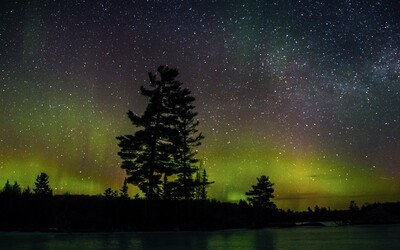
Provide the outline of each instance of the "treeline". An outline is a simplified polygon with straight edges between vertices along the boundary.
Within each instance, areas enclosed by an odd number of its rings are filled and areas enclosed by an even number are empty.
[[[0,230],[5,231],[50,231],[69,232],[122,231],[139,231],[212,230],[232,228],[255,227],[266,226],[270,213],[259,213],[255,218],[250,206],[241,206],[231,203],[224,203],[216,201],[174,201],[158,200],[150,202],[144,199],[127,199],[115,197],[72,195],[59,195],[47,197],[40,197],[32,194],[28,196],[0,197],[0,221],[1,219]]]
[[[0,231],[44,231],[67,232],[94,232],[149,231],[205,230],[214,230],[240,228],[287,227],[297,226],[303,222],[310,222],[310,225],[323,225],[318,223],[326,221],[336,222],[338,225],[376,223],[399,223],[400,203],[390,203],[366,205],[358,211],[344,210],[327,210],[298,212],[278,210],[273,210],[252,206],[245,202],[229,203],[212,200],[200,201],[176,201],[157,200],[150,202],[145,199],[128,199],[117,197],[70,195],[40,196],[32,193],[28,195],[8,196],[0,196]]]
[[[284,211],[280,211],[280,214],[284,216],[283,221],[310,222],[311,224],[326,221],[335,222],[339,225],[373,224],[381,224],[400,223],[400,202],[375,203],[371,204],[367,203],[359,207],[356,205],[355,201],[350,201],[349,208],[346,210],[331,210],[330,208],[315,206],[314,209],[308,208],[307,211],[295,212],[290,210]]]
[[[177,230],[209,230],[250,227],[263,227],[276,220],[279,212],[270,200],[273,196],[273,185],[266,176],[257,178],[258,182],[250,191],[246,193],[249,197],[249,203],[242,201],[238,204],[221,202],[207,199],[205,185],[201,186],[194,190],[194,197],[188,200],[184,199],[178,200],[140,198],[137,194],[132,200],[128,194],[128,186],[126,178],[119,192],[108,187],[102,195],[93,196],[81,195],[53,195],[49,182],[49,176],[45,173],[40,173],[37,177],[32,191],[29,187],[22,189],[18,183],[11,184],[8,180],[0,191],[0,231],[110,231]],[[204,173],[197,178],[205,180],[207,175]]]
[[[16,182],[12,185],[7,181],[0,193],[0,231],[48,231],[71,232],[119,231],[198,230],[212,230],[238,228],[288,227],[296,226],[301,222],[308,222],[312,225],[322,225],[318,222],[332,221],[340,225],[374,223],[400,223],[400,203],[366,204],[359,208],[354,201],[350,202],[349,210],[331,210],[327,208],[317,206],[304,212],[285,211],[269,205],[261,205],[259,200],[251,199],[259,196],[250,196],[248,202],[230,203],[211,200],[150,200],[136,197],[132,199],[123,195],[123,187],[118,195],[110,195],[106,192],[102,195],[93,196],[79,195],[52,195],[46,174],[42,173],[36,178],[35,186],[31,192],[28,187],[22,190]],[[270,183],[266,182],[266,178],[260,177],[258,182],[249,193],[253,193],[266,183],[271,187]]]
[[[11,186],[11,183],[7,180],[2,190],[0,190],[0,197],[9,197],[28,196],[33,194],[37,196],[51,196],[52,194],[52,190],[49,184],[49,176],[45,173],[41,172],[36,178],[35,182],[35,186],[33,190],[28,186],[26,188],[22,188],[18,183],[16,180]]]
[[[144,231],[167,230],[211,230],[246,227],[265,226],[265,222],[269,221],[271,214],[261,207],[253,211],[253,207],[244,203],[236,204],[207,200],[204,196],[191,200],[169,200],[161,199],[151,200],[137,196],[132,199],[127,195],[127,180],[118,192],[109,188],[101,195],[92,196],[84,195],[53,195],[49,182],[49,176],[43,172],[37,176],[33,190],[28,187],[22,189],[18,183],[11,184],[8,180],[0,191],[0,231],[45,231],[70,232],[119,231]],[[254,216],[256,211],[258,215]]]

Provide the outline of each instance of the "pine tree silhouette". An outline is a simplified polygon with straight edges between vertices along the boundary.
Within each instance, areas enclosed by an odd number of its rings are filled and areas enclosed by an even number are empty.
[[[272,209],[276,208],[275,204],[269,200],[274,197],[273,192],[274,192],[273,183],[270,182],[269,177],[268,177],[264,175],[259,178],[257,178],[257,182],[258,181],[256,185],[252,185],[252,190],[249,191],[245,193],[248,197],[248,200],[251,205],[258,207],[268,208]]]
[[[149,99],[145,112],[140,116],[129,110],[128,116],[134,126],[139,127],[134,135],[118,136],[120,150],[119,155],[123,161],[121,167],[126,170],[128,182],[138,186],[148,199],[162,198],[171,199],[193,199],[194,188],[196,184],[192,178],[196,170],[194,165],[198,160],[194,157],[196,153],[193,148],[199,146],[203,137],[196,129],[199,123],[195,118],[198,114],[193,111],[194,107],[193,103],[195,99],[191,95],[189,90],[181,87],[182,82],[175,80],[179,71],[161,65],[158,69],[158,76],[149,72],[150,89],[141,86],[139,93]]]
[[[129,198],[128,191],[127,179],[125,177],[122,188],[120,190],[120,197],[123,198]]]
[[[134,126],[140,129],[133,135],[118,136],[120,149],[119,155],[123,161],[121,167],[126,170],[128,176],[127,181],[138,186],[143,193],[145,193],[147,199],[151,200],[160,197],[161,193],[161,178],[163,174],[172,174],[173,171],[169,170],[171,165],[170,158],[170,145],[169,141],[170,129],[168,125],[168,112],[166,108],[166,101],[170,92],[175,88],[175,83],[174,79],[178,74],[177,70],[162,66],[158,67],[159,79],[153,73],[149,73],[150,85],[150,90],[141,85],[140,94],[148,98],[149,102],[143,115],[139,116],[131,111],[128,112],[128,116]]]
[[[35,188],[32,190],[36,193],[34,194],[45,196],[52,196],[52,190],[49,185],[49,176],[45,173],[41,172],[37,177],[35,183]]]
[[[116,197],[118,196],[118,192],[117,191],[110,188],[107,188],[104,192],[104,196],[107,197]]]

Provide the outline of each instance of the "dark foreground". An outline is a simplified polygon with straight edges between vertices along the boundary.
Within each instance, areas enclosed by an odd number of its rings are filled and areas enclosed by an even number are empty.
[[[272,228],[257,230],[234,230],[197,232],[159,232],[147,233],[143,232],[125,233],[0,233],[0,249],[67,249],[105,249],[109,250],[124,249],[162,249],[167,250],[172,249],[176,250],[185,249],[198,250],[217,249],[221,250],[250,249],[337,249],[345,250],[350,249],[397,249],[400,244],[400,225],[395,223],[390,225],[368,225],[329,227],[305,227],[283,228]]]
[[[31,195],[32,196],[0,197],[0,231],[28,231],[33,232],[38,231],[47,232],[51,231],[58,232],[111,232],[144,231],[178,231],[195,230],[199,231],[243,228],[292,227],[304,221],[313,223],[300,225],[305,226],[323,226],[317,222],[326,221],[334,221],[337,225],[358,224],[377,224],[400,223],[400,203],[389,203],[368,205],[356,210],[331,211],[327,209],[321,209],[305,212],[298,212],[264,209],[250,206],[243,202],[238,204],[213,201],[155,201],[151,202],[139,199],[133,200],[114,197],[87,196],[65,195],[61,196],[43,197]]]

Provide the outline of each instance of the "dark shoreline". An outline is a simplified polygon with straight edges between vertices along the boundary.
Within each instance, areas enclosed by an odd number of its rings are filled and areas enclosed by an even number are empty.
[[[243,202],[239,204],[215,201],[168,201],[158,200],[152,202],[140,199],[127,199],[116,197],[111,197],[76,195],[61,195],[46,197],[31,196],[0,197],[0,232],[58,232],[62,233],[77,232],[150,232],[207,231],[245,229],[277,228],[313,226],[324,226],[323,222],[336,222],[338,226],[370,224],[395,224],[400,223],[400,202],[392,203],[377,203],[364,206],[357,210],[330,210],[323,208],[316,211],[296,212],[276,209],[274,210],[250,206]]]

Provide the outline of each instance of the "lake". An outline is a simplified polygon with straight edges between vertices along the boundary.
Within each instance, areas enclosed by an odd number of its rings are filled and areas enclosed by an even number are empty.
[[[40,249],[86,249],[180,249],[210,249],[214,250],[237,249],[338,249],[342,250],[349,249],[400,249],[400,224],[395,225],[375,225],[328,227],[306,227],[284,228],[273,228],[257,230],[231,230],[208,232],[164,232],[142,233],[0,233],[0,249],[27,249],[31,250]]]

